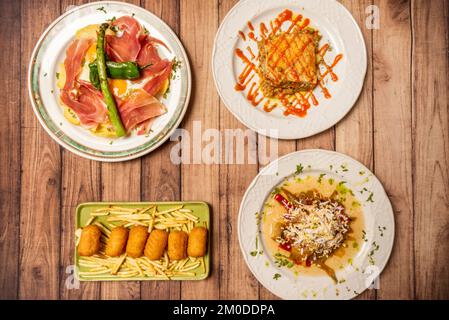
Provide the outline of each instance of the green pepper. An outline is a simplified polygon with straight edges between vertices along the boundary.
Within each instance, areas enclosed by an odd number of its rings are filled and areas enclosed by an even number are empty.
[[[116,79],[136,79],[140,77],[140,70],[138,65],[134,62],[119,62],[107,61],[106,64],[107,74],[109,78]],[[96,60],[89,64],[90,73],[89,75],[90,81],[98,90],[100,87],[100,81],[99,81],[97,64]]]
[[[98,69],[96,63],[97,62],[89,64],[89,79],[92,85],[96,88],[100,90],[100,82],[98,73]]]

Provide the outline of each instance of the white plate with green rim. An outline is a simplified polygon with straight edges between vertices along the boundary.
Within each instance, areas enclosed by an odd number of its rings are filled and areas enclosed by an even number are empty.
[[[260,171],[247,190],[241,203],[238,220],[238,235],[241,249],[247,265],[258,281],[274,294],[284,299],[351,299],[370,287],[376,280],[386,265],[392,250],[395,230],[393,209],[387,195],[378,179],[362,164],[348,156],[335,152],[323,150],[304,150],[289,154],[274,161]],[[351,252],[351,258],[346,260],[345,256],[335,257],[334,261],[340,260],[335,269],[338,282],[334,282],[323,270],[309,274],[305,266],[300,272],[295,265],[284,263],[283,256],[276,256],[266,234],[271,205],[266,207],[265,203],[272,204],[273,192],[277,187],[286,186],[285,181],[290,184],[294,178],[298,185],[304,184],[304,192],[312,183],[323,183],[323,188],[332,191],[332,186],[354,205],[354,209],[345,203],[345,210],[351,216],[362,218],[359,230],[360,240],[356,232],[352,233],[352,240],[347,240],[348,246],[342,250]]]
[[[122,2],[108,1],[91,3],[75,7],[56,19],[44,32],[37,43],[33,51],[28,72],[28,87],[33,109],[40,123],[50,136],[62,146],[80,156],[94,160],[112,162],[124,161],[139,157],[154,150],[167,140],[181,122],[187,108],[190,96],[191,86],[191,73],[188,58],[180,41],[167,24],[150,12],[140,7]],[[114,17],[119,17],[125,15],[132,16],[155,37],[163,41],[170,50],[161,47],[157,48],[161,57],[171,59],[175,57],[180,62],[180,66],[171,80],[169,92],[161,102],[167,107],[167,113],[157,118],[152,127],[152,131],[146,135],[132,135],[118,139],[105,138],[94,135],[83,127],[71,124],[63,115],[63,109],[59,101],[59,90],[57,86],[57,75],[58,65],[64,60],[66,48],[74,38],[76,31],[90,24],[98,24]]]

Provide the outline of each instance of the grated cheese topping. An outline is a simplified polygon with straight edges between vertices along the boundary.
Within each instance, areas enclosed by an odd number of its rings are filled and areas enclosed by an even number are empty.
[[[344,211],[344,207],[337,202],[327,199],[320,199],[318,198],[313,200],[311,204],[306,204],[304,200],[295,202],[295,206],[284,215],[284,226],[281,237],[276,238],[277,243],[283,244],[287,242],[299,252],[303,261],[310,259],[314,261],[319,259],[326,258],[336,249],[340,247],[344,242],[346,233],[350,230],[349,224],[350,220]]]

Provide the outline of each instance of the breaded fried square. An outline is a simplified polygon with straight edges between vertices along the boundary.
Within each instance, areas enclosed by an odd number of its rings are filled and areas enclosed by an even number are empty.
[[[275,97],[281,93],[288,94],[292,94],[299,91],[306,91],[316,86],[318,81],[317,53],[320,36],[316,31],[309,29],[304,30],[296,30],[290,33],[284,32],[271,36],[258,42],[259,52],[259,73],[261,80],[261,89],[267,97]]]

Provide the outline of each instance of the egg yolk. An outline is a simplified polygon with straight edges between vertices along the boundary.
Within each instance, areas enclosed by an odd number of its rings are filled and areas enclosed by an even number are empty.
[[[93,62],[96,58],[96,44],[92,44],[87,51],[85,56],[85,60],[89,63]]]
[[[126,80],[120,79],[112,79],[108,81],[111,88],[116,94],[116,95],[121,96],[127,92],[127,84]]]

